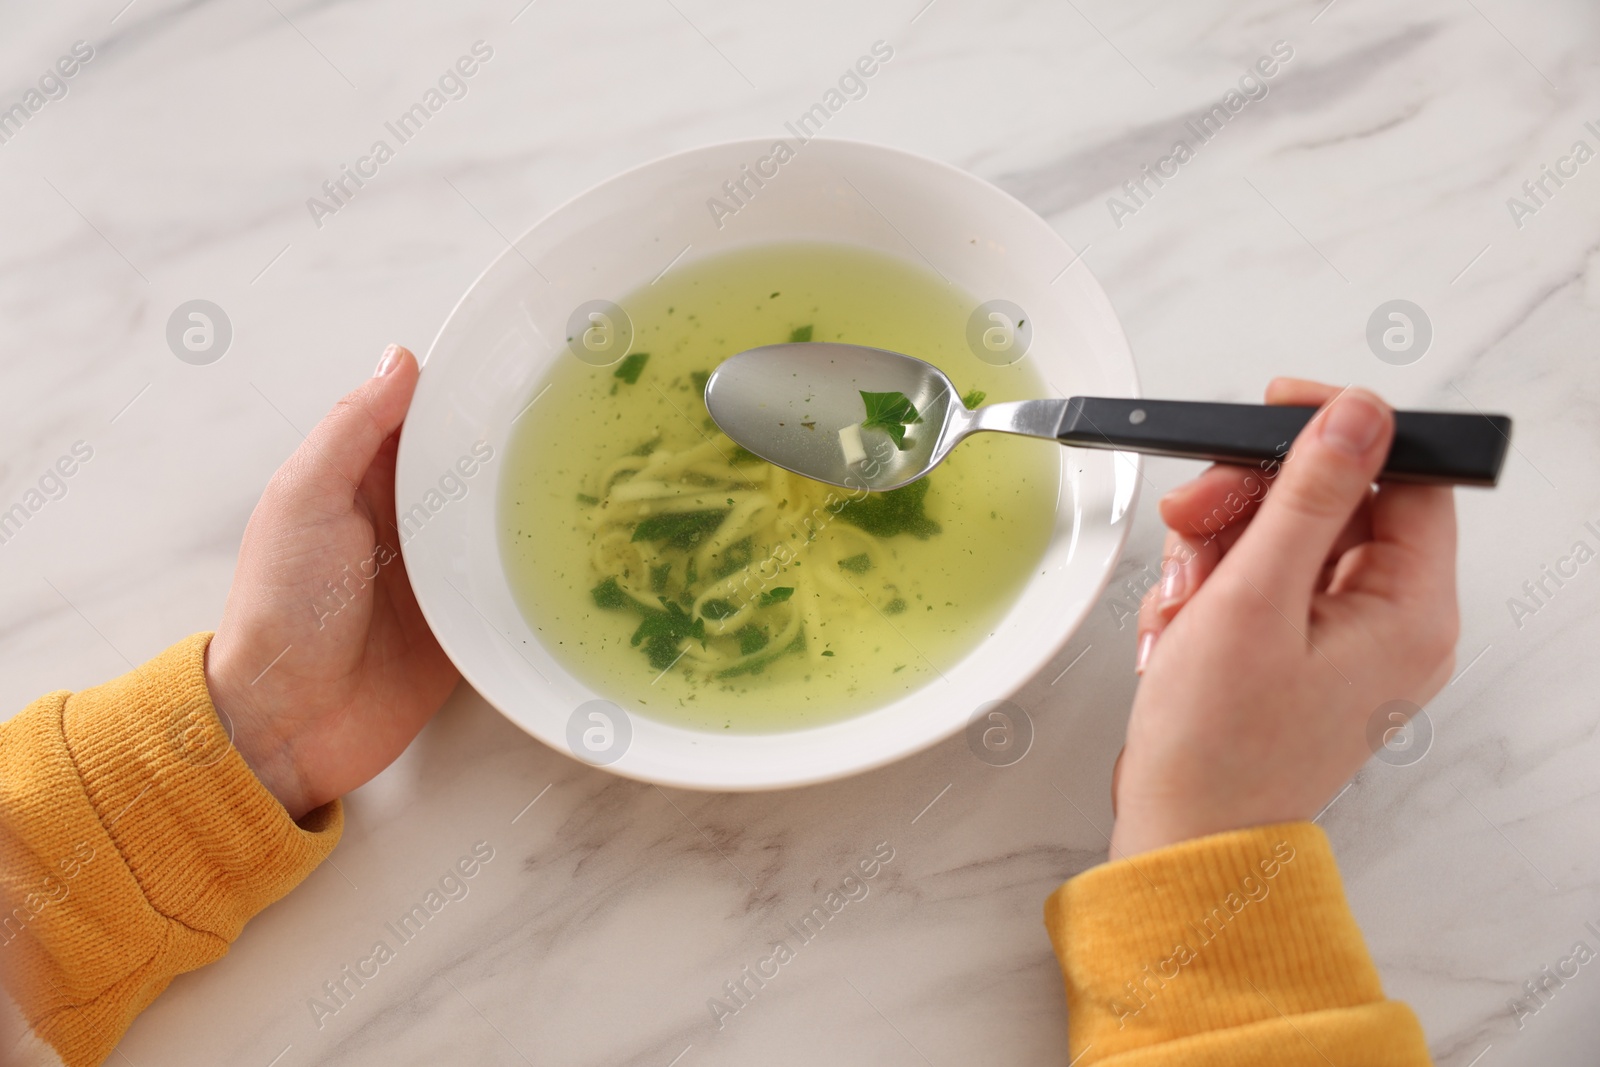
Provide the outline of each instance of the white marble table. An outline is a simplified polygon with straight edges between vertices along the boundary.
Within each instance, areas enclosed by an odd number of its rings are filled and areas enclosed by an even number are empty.
[[[778,133],[876,39],[892,42],[897,57],[827,130],[940,157],[995,181],[1044,215],[1084,256],[1120,309],[1150,394],[1251,400],[1274,372],[1364,383],[1403,403],[1511,411],[1519,431],[1500,490],[1461,492],[1464,625],[1457,678],[1428,709],[1436,736],[1426,759],[1404,767],[1372,762],[1323,816],[1388,990],[1418,1010],[1441,1065],[1591,1062],[1600,1033],[1600,963],[1589,964],[1519,1026],[1508,1001],[1600,924],[1599,562],[1561,564],[1578,540],[1599,548],[1600,161],[1561,164],[1577,139],[1600,150],[1599,11],[1586,0],[1047,2],[820,3],[773,8],[683,0],[424,3],[96,0],[0,10],[0,109],[11,105],[81,39],[94,53],[0,148],[0,510],[18,501],[79,440],[94,457],[0,549],[0,708],[107,678],[218,618],[244,521],[270,471],[392,338],[422,350],[462,290],[505,244],[555,205],[615,171],[698,142]],[[899,765],[833,785],[774,795],[704,795],[659,790],[584,767],[522,735],[464,686],[397,765],[349,799],[349,831],[331,863],[251,925],[225,962],[179,980],[135,1025],[112,1060],[134,1064],[867,1064],[1066,1063],[1065,1009],[1040,910],[1055,885],[1103,858],[1110,774],[1133,688],[1131,626],[1119,626],[1113,595],[1020,697],[1039,727],[1034,751],[1006,770],[978,763],[959,738]],[[895,851],[879,878],[720,1030],[706,1006],[879,841]],[[494,55],[439,115],[319,228],[305,204],[479,39]],[[494,849],[470,888],[319,1029],[309,1002],[480,840]],[[1115,219],[1106,202],[1279,41],[1294,51],[1255,99],[1141,206]],[[1435,335],[1426,356],[1405,366],[1380,362],[1364,338],[1369,314],[1395,297],[1425,308]],[[173,308],[200,297],[224,308],[235,336],[220,363],[182,364],[164,339]],[[1117,578],[1141,580],[1160,546],[1153,500],[1193,468],[1151,462],[1135,537]],[[1547,165],[1577,171],[1520,217],[1506,203]]]

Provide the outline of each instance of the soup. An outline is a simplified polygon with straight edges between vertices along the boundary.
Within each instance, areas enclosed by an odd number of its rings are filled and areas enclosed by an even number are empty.
[[[633,346],[625,360],[596,368],[565,352],[539,390],[548,389],[516,424],[508,447],[498,506],[502,557],[519,608],[553,654],[578,678],[631,712],[701,730],[771,732],[818,725],[880,707],[931,681],[988,636],[1039,564],[1054,526],[1062,449],[1035,440],[983,433],[964,443],[929,477],[890,493],[855,493],[810,481],[759,460],[734,444],[711,422],[702,399],[707,375],[725,358],[748,348],[789,340],[845,341],[909,353],[941,367],[972,404],[1044,396],[1046,390],[1026,362],[1002,368],[979,360],[966,346],[966,319],[978,302],[918,265],[844,245],[781,244],[753,247],[683,264],[620,301],[634,324]]]

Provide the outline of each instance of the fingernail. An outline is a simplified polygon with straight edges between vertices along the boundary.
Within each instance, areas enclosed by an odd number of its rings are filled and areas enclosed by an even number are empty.
[[[1322,417],[1322,439],[1335,449],[1354,455],[1364,455],[1377,439],[1382,430],[1385,419],[1384,412],[1364,396],[1354,393],[1346,393],[1336,399]]]
[[[1174,502],[1191,492],[1200,479],[1196,478],[1178,485],[1164,493],[1160,498],[1159,502],[1163,504]]]
[[[1186,559],[1174,556],[1168,559],[1164,567],[1159,597],[1159,606],[1165,608],[1180,600],[1186,594],[1188,581]]]
[[[381,377],[392,371],[399,361],[399,355],[400,349],[398,345],[392,344],[385,349],[374,373],[373,377]]]
[[[1156,641],[1156,632],[1148,631],[1140,636],[1138,643],[1136,655],[1136,675],[1141,675],[1144,671]]]

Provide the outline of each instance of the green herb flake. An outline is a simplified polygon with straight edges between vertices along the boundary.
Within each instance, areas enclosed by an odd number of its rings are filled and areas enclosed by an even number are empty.
[[[962,399],[963,405],[968,409],[975,409],[983,404],[987,395],[984,391],[974,389],[968,392]]]
[[[629,598],[619,585],[615,577],[609,577],[591,589],[591,596],[598,607],[605,609],[618,609],[628,604]]]
[[[760,673],[771,663],[784,655],[801,652],[805,649],[805,634],[803,628],[788,645],[781,649],[771,651],[765,643],[760,648],[767,649],[765,653],[738,665],[718,672],[717,677],[721,679]],[[766,640],[770,640],[764,632],[758,630],[752,625],[740,629],[738,633],[743,643],[745,631],[755,630]]]
[[[690,377],[696,393],[703,395],[707,383],[709,378],[709,372],[703,370],[691,372]]]
[[[813,326],[809,324],[794,329],[791,334],[789,339],[790,343],[802,343],[811,341],[813,334]]]
[[[685,550],[692,548],[706,535],[716,530],[727,516],[727,511],[699,511],[660,515],[647,518],[638,523],[633,532],[632,541],[664,542],[673,547]]]
[[[614,372],[613,376],[631,385],[637,382],[649,358],[649,353],[640,352],[631,354],[625,357]]]
[[[719,561],[714,569],[713,578],[719,580],[749,565],[754,557],[754,547],[750,538],[746,537],[728,546],[721,551]]]
[[[644,643],[647,656],[652,667],[657,670],[665,670],[675,662],[679,655],[678,644],[685,639],[705,640],[704,619],[691,619],[680,605],[661,598],[662,610],[643,608],[643,617],[630,642],[635,648]]]
[[[738,613],[739,608],[727,600],[719,598],[713,598],[705,601],[700,610],[703,616],[714,621],[720,621]]]
[[[820,653],[821,656],[826,657],[833,657],[835,653],[831,650],[825,650]]]
[[[863,574],[872,567],[872,559],[866,552],[839,560],[839,567],[854,574]]]
[[[651,667],[658,671],[665,671],[675,664],[680,654],[675,639],[662,635],[654,635],[646,641],[644,650]]]
[[[579,503],[592,506],[600,503],[599,498],[588,494],[578,493],[577,498]]]
[[[795,591],[794,587],[777,587],[760,593],[758,599],[760,606],[765,607],[774,605],[789,600]]]
[[[858,500],[847,500],[838,512],[838,517],[875,536],[886,538],[907,532],[918,539],[925,539],[940,532],[941,527],[925,514],[925,500],[930,487],[930,479],[924,478],[900,488],[880,493],[870,493]]]
[[[905,450],[905,427],[920,422],[921,418],[917,410],[903,393],[897,391],[883,392],[859,391],[865,405],[866,417],[862,424],[863,428],[876,427],[885,431],[895,443],[898,450]]]
[[[737,466],[761,461],[759,457],[741,446],[736,445],[732,455],[729,459],[730,464]]]
[[[751,655],[764,649],[769,643],[770,639],[767,633],[753,624],[747,624],[734,634],[739,643],[741,655]]]
[[[658,566],[650,567],[650,584],[653,592],[660,593],[665,591],[672,566],[671,561]]]
[[[896,597],[887,604],[884,609],[885,614],[892,615],[903,613],[907,608],[907,603],[903,598]]]

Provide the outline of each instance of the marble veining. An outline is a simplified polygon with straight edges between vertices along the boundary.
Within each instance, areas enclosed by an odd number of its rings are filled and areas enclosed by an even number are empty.
[[[1599,12],[1583,0],[1424,0],[1406,5],[1290,0],[819,3],[783,10],[686,0],[574,5],[550,0],[415,4],[98,0],[6,10],[0,41],[0,105],[19,99],[56,58],[84,40],[96,57],[0,148],[0,361],[0,508],[21,498],[55,459],[83,441],[94,458],[0,550],[0,709],[107,678],[218,618],[243,523],[269,473],[391,339],[423,350],[462,291],[509,239],[589,184],[652,157],[716,139],[776,135],[876,39],[896,54],[827,132],[901,146],[974,170],[1038,210],[1080,252],[1122,315],[1150,395],[1245,400],[1280,372],[1373,386],[1400,403],[1512,412],[1518,436],[1500,489],[1460,493],[1463,626],[1456,679],[1428,709],[1436,737],[1420,763],[1367,766],[1323,814],[1387,990],[1418,1010],[1439,1064],[1590,1063],[1600,1037],[1600,964],[1532,1010],[1523,986],[1600,927],[1600,799],[1594,654],[1600,627],[1600,564],[1589,564],[1520,618],[1509,603],[1600,521],[1596,397],[1600,390],[1600,162],[1590,162],[1520,221],[1507,203],[1600,120]],[[255,922],[222,963],[178,980],[128,1033],[113,1061],[132,1064],[623,1063],[644,1065],[1066,1063],[1065,1007],[1040,916],[1045,895],[1104,856],[1109,778],[1132,693],[1133,628],[1120,606],[1149,574],[1161,545],[1154,500],[1194,468],[1160,460],[1147,465],[1133,540],[1106,597],[1053,663],[1014,694],[1038,727],[1028,758],[1003,770],[975,761],[960,738],[861,778],[776,795],[697,795],[620,780],[534,743],[463,687],[400,762],[349,799],[349,831],[330,864]],[[306,201],[478,40],[495,57],[354,199],[317,226]],[[1107,203],[1280,40],[1295,53],[1252,103],[1132,214],[1114,217]],[[232,319],[233,348],[210,367],[178,363],[163,336],[172,308],[193,297],[216,301]],[[1379,362],[1364,341],[1367,316],[1396,296],[1421,304],[1435,327],[1431,351],[1407,367]],[[403,944],[389,927],[474,848],[492,852],[460,895]],[[880,845],[894,856],[814,938],[801,942],[790,926]],[[734,1012],[725,987],[787,938],[794,955]],[[394,958],[337,1004],[324,988],[387,937]]]

